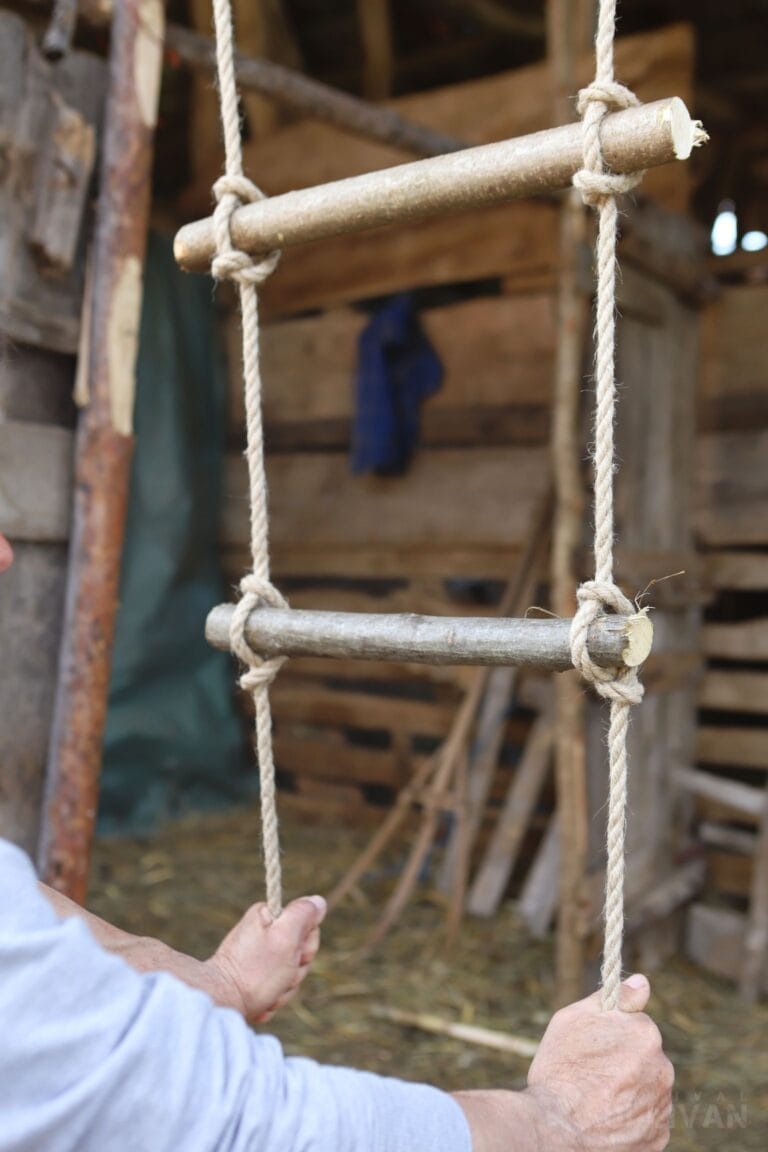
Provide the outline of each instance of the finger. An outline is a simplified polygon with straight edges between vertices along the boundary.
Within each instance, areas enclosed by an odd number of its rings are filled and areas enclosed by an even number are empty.
[[[0,534],[0,573],[6,571],[11,565],[13,561],[13,551],[11,545],[4,536]]]
[[[319,928],[314,928],[309,934],[303,944],[301,953],[299,959],[300,964],[310,964],[315,958],[318,952],[320,944],[320,932]]]
[[[620,993],[620,1009],[627,1013],[642,1012],[647,1004],[650,996],[650,986],[646,977],[640,974],[635,974],[622,983]],[[565,1007],[557,1014],[568,1019],[577,1017],[585,1013],[592,1014],[603,1012],[603,990],[599,989],[588,997]]]
[[[633,1013],[643,1012],[648,1003],[651,992],[650,984],[647,978],[641,974],[634,974],[621,984],[619,1008],[624,1012]]]
[[[283,911],[280,917],[279,922],[282,931],[290,933],[295,940],[297,946],[303,946],[303,942],[322,921],[326,912],[326,903],[322,897],[313,896],[300,898],[291,902]]]

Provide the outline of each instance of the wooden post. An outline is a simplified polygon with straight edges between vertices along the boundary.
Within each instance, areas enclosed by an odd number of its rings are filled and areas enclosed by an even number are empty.
[[[575,558],[583,533],[584,493],[580,462],[583,454],[580,420],[580,403],[589,303],[579,285],[578,258],[587,238],[586,217],[579,195],[572,190],[563,201],[560,224],[557,343],[551,438],[552,467],[555,496],[551,573],[551,601],[556,615],[572,616],[575,610],[575,591],[578,581]],[[556,679],[555,769],[558,819],[559,903],[556,950],[555,1000],[559,1006],[581,998],[584,982],[584,882],[587,858],[588,826],[583,690],[575,671]],[[593,2],[575,4],[570,0],[547,0],[547,37],[555,88],[553,104],[556,124],[574,118],[575,61],[589,41],[590,33],[583,9],[593,9]]]
[[[6,145],[0,180],[0,530],[14,542],[15,564],[3,577],[0,592],[0,644],[7,673],[0,677],[0,730],[3,752],[3,786],[0,795],[0,836],[16,842],[34,857],[38,845],[48,734],[53,707],[66,578],[66,516],[71,450],[73,355],[77,348],[85,256],[85,238],[90,218],[88,190],[104,92],[105,70],[102,60],[82,52],[71,53],[53,70],[40,56],[32,34],[18,16],[0,11],[0,132]]]
[[[363,78],[363,89],[366,99],[373,101],[383,100],[391,95],[393,67],[393,51],[391,17],[389,0],[357,0],[357,13],[364,61]]]
[[[52,886],[81,902],[86,896],[98,787],[132,450],[132,419],[138,330],[142,292],[142,273],[149,208],[152,150],[162,64],[163,6],[160,0],[124,0],[114,8],[104,146],[93,263],[88,361],[83,375],[87,388],[87,403],[79,422],[76,447],[75,493],[64,624],[57,693],[49,753],[44,825],[40,853],[41,873]]]

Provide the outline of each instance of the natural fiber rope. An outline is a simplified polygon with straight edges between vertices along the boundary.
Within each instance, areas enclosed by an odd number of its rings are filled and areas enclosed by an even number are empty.
[[[595,354],[596,403],[594,463],[595,533],[594,537],[595,579],[582,584],[577,593],[579,606],[570,631],[573,663],[601,696],[610,701],[609,749],[609,796],[605,906],[605,934],[602,971],[603,1006],[608,1009],[618,1008],[622,967],[622,945],[624,926],[624,884],[627,787],[627,738],[630,706],[641,701],[644,691],[634,668],[602,669],[592,662],[586,646],[590,624],[604,611],[629,616],[635,609],[613,580],[614,509],[613,504],[613,479],[615,468],[614,429],[616,403],[615,350],[617,207],[616,196],[633,188],[644,174],[618,175],[605,170],[600,138],[602,120],[608,111],[638,104],[636,96],[614,80],[613,56],[616,0],[600,0],[596,41],[596,71],[594,83],[579,93],[578,110],[583,119],[584,145],[584,167],[573,177],[584,201],[598,212]]]
[[[286,608],[286,601],[270,581],[268,535],[267,488],[264,463],[259,352],[258,288],[276,267],[280,253],[274,252],[257,261],[235,247],[231,234],[232,214],[244,203],[264,198],[262,192],[243,175],[240,122],[234,63],[234,39],[230,0],[213,0],[218,81],[225,150],[225,174],[216,183],[213,190],[217,203],[213,218],[217,253],[212,264],[212,275],[218,279],[229,278],[237,282],[241,309],[250,504],[252,570],[240,583],[241,597],[233,613],[230,632],[231,649],[247,667],[239,684],[253,695],[255,714],[255,744],[260,776],[260,794],[267,902],[270,913],[277,918],[282,908],[280,851],[276,799],[269,686],[285,659],[264,660],[248,646],[244,630],[249,614],[261,604]]]

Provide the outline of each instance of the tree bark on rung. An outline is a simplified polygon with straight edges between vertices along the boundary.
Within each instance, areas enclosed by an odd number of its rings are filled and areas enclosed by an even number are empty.
[[[402,661],[432,664],[502,665],[560,670],[572,667],[569,639],[571,620],[423,616],[415,614],[353,613],[312,611],[261,607],[249,614],[244,636],[254,651],[264,658],[302,655]],[[638,657],[634,617],[600,616],[589,631],[589,651],[594,661],[604,667],[620,666]],[[230,649],[230,624],[234,608],[223,604],[211,610],[206,623],[206,638],[212,646],[225,651]],[[641,664],[650,651],[650,640],[639,655]],[[634,655],[629,657],[630,635]]]

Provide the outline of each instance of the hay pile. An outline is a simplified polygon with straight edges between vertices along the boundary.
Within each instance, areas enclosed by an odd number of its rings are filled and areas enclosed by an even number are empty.
[[[459,943],[446,949],[440,903],[426,896],[408,908],[400,926],[373,956],[361,962],[354,957],[397,870],[395,860],[365,887],[365,899],[336,911],[324,931],[324,947],[299,1001],[287,1009],[270,1024],[289,1052],[451,1087],[523,1086],[528,1061],[376,1019],[377,1005],[412,1010],[536,1038],[548,1020],[552,973],[552,944],[531,942],[508,906],[492,921],[467,920]],[[189,818],[148,839],[108,839],[96,845],[90,905],[95,912],[131,931],[159,936],[175,947],[198,956],[209,955],[246,906],[262,891],[257,813],[244,809],[229,814]],[[654,977],[653,1010],[678,1073],[673,1150],[683,1152],[766,1150],[768,1139],[768,1006],[745,1007],[729,987],[678,959]],[[366,835],[336,828],[301,826],[294,818],[283,819],[285,887],[288,896],[328,891],[361,848]]]

